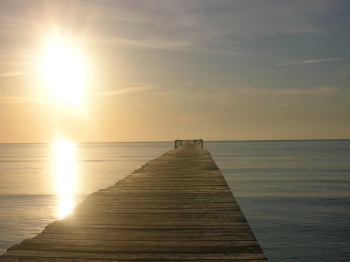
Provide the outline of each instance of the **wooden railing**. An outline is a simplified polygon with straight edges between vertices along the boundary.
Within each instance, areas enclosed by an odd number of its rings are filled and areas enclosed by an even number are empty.
[[[193,140],[193,142],[199,144],[203,149],[203,140],[201,139],[197,140]]]
[[[199,145],[203,148],[203,140],[201,139],[197,140],[193,140],[193,143],[195,143]],[[182,141],[184,140],[180,140],[178,139],[176,140],[175,141],[175,149],[177,149],[177,147],[182,145]]]

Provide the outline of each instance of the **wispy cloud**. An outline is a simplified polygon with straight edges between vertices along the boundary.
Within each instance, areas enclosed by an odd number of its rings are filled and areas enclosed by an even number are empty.
[[[337,89],[333,87],[321,86],[313,89],[281,89],[275,90],[261,89],[248,87],[244,87],[240,89],[240,93],[248,95],[284,95],[289,96],[287,95],[294,96],[304,96],[321,95],[328,94],[333,92]]]
[[[156,86],[140,86],[138,87],[125,88],[121,89],[107,92],[96,92],[95,94],[99,96],[114,96],[123,94],[130,93],[142,92],[154,89],[158,89],[160,87]]]
[[[267,3],[256,0],[253,7],[245,1],[215,1],[215,2],[195,0],[196,1],[162,1],[140,2],[136,5],[129,2],[111,2],[100,9],[104,18],[108,19],[109,25],[119,29],[122,33],[126,32],[123,28],[129,23],[137,24],[139,27],[130,27],[125,36],[129,40],[123,43],[135,45],[135,40],[149,47],[149,41],[158,40],[156,46],[163,47],[163,43],[170,42],[181,43],[186,42],[186,46],[205,42],[216,43],[222,39],[238,41],[241,38],[265,35],[301,33],[306,32],[319,32],[320,28],[316,27],[310,20],[325,11],[331,4],[326,1],[319,1],[316,9],[314,3],[309,1],[303,1],[283,2],[275,0]],[[137,28],[138,32],[133,31]]]
[[[274,104],[279,107],[287,107],[291,102],[303,99],[309,100],[316,98],[326,98],[330,96],[339,94],[339,90],[335,87],[321,86],[311,89],[278,89],[274,90],[268,89],[263,89],[246,86],[239,86],[229,89],[215,89],[205,88],[200,90],[191,88],[179,90],[170,90],[157,94],[162,96],[162,98],[170,101],[181,99],[185,100],[188,99],[194,101],[202,101],[206,103],[216,103],[220,105],[226,105],[230,107],[254,107],[259,104]]]
[[[350,75],[350,72],[345,73],[338,75],[341,77]]]
[[[240,77],[224,78],[213,78],[207,79],[209,78],[200,79],[188,80],[191,82],[197,82],[214,81],[225,81],[236,80],[247,79],[258,78],[269,77],[267,76],[248,76],[246,77]]]
[[[20,97],[2,96],[4,97],[0,97],[0,103],[28,103],[35,102],[39,102],[42,100],[38,97]]]
[[[0,73],[0,77],[8,77],[20,75],[24,75],[28,73],[20,71],[19,71],[15,71],[11,72],[8,72]]]
[[[350,105],[340,105],[342,106],[337,106],[329,108],[322,110],[315,111],[309,112],[309,114],[314,115],[322,114],[327,112],[343,109],[349,108],[350,106]]]
[[[303,64],[316,63],[332,61],[338,61],[343,59],[340,58],[333,58],[329,59],[325,59],[311,60],[310,60],[298,62],[286,63],[275,64],[277,65],[275,66],[283,66],[292,65]]]

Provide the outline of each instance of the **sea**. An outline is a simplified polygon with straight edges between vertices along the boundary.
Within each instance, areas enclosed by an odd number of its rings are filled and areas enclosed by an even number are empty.
[[[204,141],[204,148],[208,150],[223,174],[265,254],[270,262],[284,261],[317,262],[341,262],[350,261],[350,140],[305,140],[295,141]],[[112,185],[149,161],[174,148],[174,142],[112,143],[77,143],[59,142],[52,144],[0,144],[0,254],[5,253],[7,248],[39,233],[50,223],[61,218],[88,195],[98,190]]]

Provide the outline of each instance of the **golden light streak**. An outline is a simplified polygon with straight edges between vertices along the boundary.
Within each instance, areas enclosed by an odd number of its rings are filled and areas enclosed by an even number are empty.
[[[53,143],[55,151],[56,173],[56,184],[57,192],[60,197],[59,204],[59,218],[62,218],[69,213],[70,213],[74,206],[71,196],[74,190],[74,179],[75,175],[74,158],[74,146],[77,144],[73,143],[64,141]]]

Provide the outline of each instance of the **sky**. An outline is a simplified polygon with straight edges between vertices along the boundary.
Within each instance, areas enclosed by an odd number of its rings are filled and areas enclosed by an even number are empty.
[[[0,0],[0,143],[49,143],[61,140],[81,142],[171,141],[177,139],[233,140],[345,139],[350,139],[350,0],[233,0],[229,1],[185,0],[138,1],[58,0]],[[55,40],[71,48],[71,56],[54,50],[50,68],[47,62],[49,48]],[[79,91],[79,102],[73,103],[69,100]],[[82,70],[77,72],[78,65],[78,59]],[[57,68],[59,58],[61,66]]]

